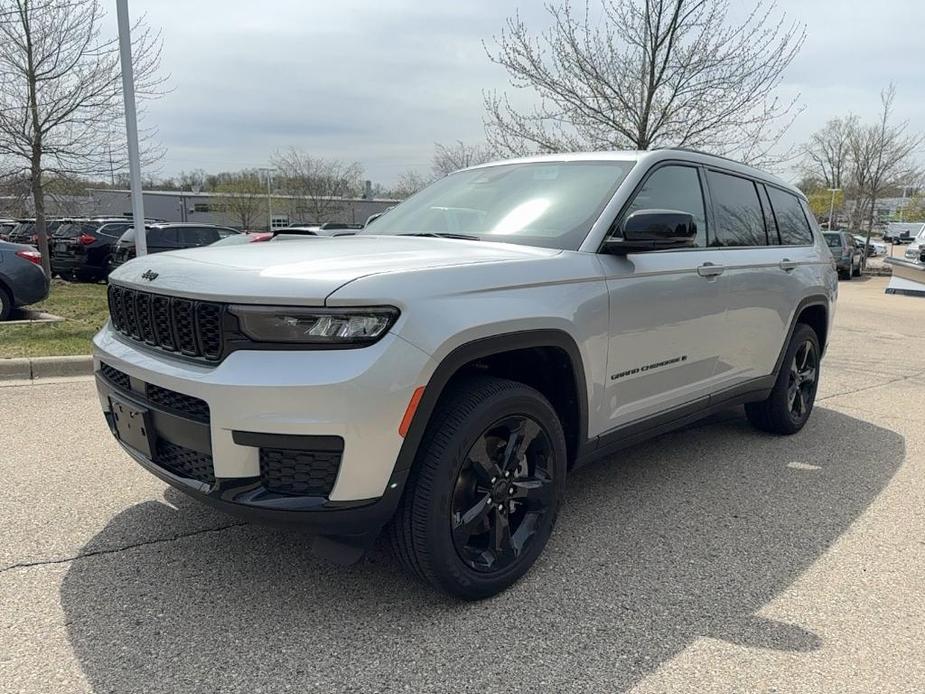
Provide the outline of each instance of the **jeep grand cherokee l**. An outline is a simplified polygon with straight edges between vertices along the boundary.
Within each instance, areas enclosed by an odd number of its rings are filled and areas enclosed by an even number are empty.
[[[757,428],[778,434],[796,434],[810,417],[838,289],[833,259],[800,191],[773,177],[723,158],[682,150],[550,155],[486,164],[449,175],[395,207],[355,236],[177,251],[132,260],[110,275],[110,321],[94,339],[98,392],[110,428],[129,455],[153,474],[196,498],[248,518],[301,525],[315,535],[315,550],[346,562],[358,558],[384,527],[407,568],[440,589],[471,600],[494,594],[518,580],[532,565],[551,535],[569,471],[629,444],[739,403]]]

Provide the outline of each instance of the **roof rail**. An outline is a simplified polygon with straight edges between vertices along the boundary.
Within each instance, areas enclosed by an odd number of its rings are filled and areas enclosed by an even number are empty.
[[[717,158],[744,166],[750,166],[742,162],[723,155],[720,155],[692,148],[673,146],[667,146],[665,147],[658,147],[651,151],[662,151],[666,150],[692,153]]]

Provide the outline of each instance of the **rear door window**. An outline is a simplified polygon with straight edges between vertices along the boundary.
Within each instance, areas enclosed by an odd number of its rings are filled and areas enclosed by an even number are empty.
[[[177,228],[155,228],[147,230],[146,239],[148,245],[163,248],[178,248],[178,241]]]
[[[209,227],[185,227],[180,229],[180,245],[183,247],[197,247],[211,244],[219,239],[218,229]]]
[[[108,223],[99,228],[96,233],[102,236],[117,239],[121,237],[126,230],[133,226],[129,223]]]
[[[767,246],[768,242],[765,226],[764,214],[759,199],[755,183],[747,178],[711,170],[707,174],[714,211],[716,227],[711,235],[709,245],[721,247]]]
[[[794,195],[768,185],[768,192],[782,243],[786,245],[812,245],[812,233],[809,223],[799,199]]]

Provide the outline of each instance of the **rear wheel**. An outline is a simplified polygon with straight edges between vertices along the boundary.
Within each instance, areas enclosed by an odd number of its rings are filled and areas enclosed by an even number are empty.
[[[796,433],[804,426],[812,410],[818,385],[820,358],[819,342],[815,331],[807,324],[797,323],[773,390],[765,401],[745,404],[747,418],[757,428],[768,432],[787,435]]]
[[[528,571],[545,546],[555,522],[565,482],[566,448],[562,427],[552,406],[540,392],[517,382],[481,377],[459,384],[437,408],[423,440],[403,498],[390,530],[394,549],[406,567],[441,590],[469,600],[491,596],[507,588]]]
[[[7,290],[2,286],[0,286],[0,321],[4,321],[8,320],[12,312],[13,304],[11,296]]]

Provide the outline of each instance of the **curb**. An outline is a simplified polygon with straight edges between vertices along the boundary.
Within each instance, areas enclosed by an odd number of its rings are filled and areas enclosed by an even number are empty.
[[[91,355],[79,355],[77,356],[59,356],[45,357],[0,359],[0,382],[30,382],[43,379],[79,377],[93,375],[93,361]]]

